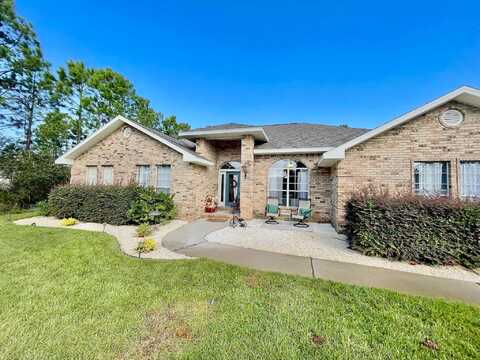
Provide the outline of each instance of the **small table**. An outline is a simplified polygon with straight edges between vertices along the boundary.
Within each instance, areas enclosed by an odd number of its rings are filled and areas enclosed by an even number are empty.
[[[292,216],[295,212],[296,213],[297,208],[287,207],[280,206],[279,209],[279,215],[281,216],[288,217],[289,220],[292,220]]]

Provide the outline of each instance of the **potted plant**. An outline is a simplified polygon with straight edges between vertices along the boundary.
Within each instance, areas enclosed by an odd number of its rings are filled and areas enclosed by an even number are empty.
[[[215,212],[217,207],[217,203],[213,195],[207,195],[205,199],[205,212],[207,213],[211,213]]]

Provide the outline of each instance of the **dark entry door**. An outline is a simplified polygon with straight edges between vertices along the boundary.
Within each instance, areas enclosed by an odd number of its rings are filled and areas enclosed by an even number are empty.
[[[235,203],[239,201],[240,197],[240,172],[227,172],[226,176],[227,176],[226,180],[225,193],[224,197],[225,199],[225,207],[233,207]]]

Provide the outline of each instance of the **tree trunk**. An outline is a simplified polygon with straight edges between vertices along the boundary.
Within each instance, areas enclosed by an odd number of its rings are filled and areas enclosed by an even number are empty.
[[[32,143],[33,131],[32,131],[34,119],[34,113],[36,101],[36,93],[35,88],[36,84],[33,84],[33,87],[31,95],[30,103],[29,105],[25,131],[25,150],[30,151],[32,146]]]
[[[76,144],[78,144],[81,142],[82,138],[82,109],[83,91],[81,88],[79,91],[79,101],[78,118],[77,129],[76,140]]]

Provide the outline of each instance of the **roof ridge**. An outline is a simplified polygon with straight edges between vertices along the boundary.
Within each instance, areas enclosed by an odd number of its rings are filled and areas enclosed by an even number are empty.
[[[352,127],[347,124],[346,126],[342,125],[321,124],[316,123],[300,122],[294,122],[290,123],[283,123],[273,124],[257,125],[261,127],[268,126],[279,126],[298,125],[306,125],[319,126],[335,128],[345,128],[354,129],[367,130],[371,130],[368,128],[366,128]]]

